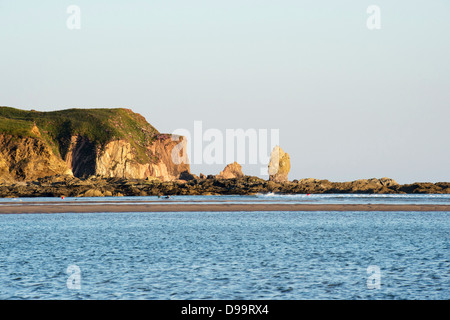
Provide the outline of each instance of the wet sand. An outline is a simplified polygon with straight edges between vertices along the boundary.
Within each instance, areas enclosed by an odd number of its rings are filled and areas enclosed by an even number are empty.
[[[215,203],[201,202],[203,203],[175,202],[168,202],[164,203],[159,201],[142,203],[121,201],[122,202],[103,202],[99,203],[91,202],[74,201],[70,202],[58,202],[34,202],[4,203],[0,204],[0,214],[48,213],[86,213],[109,212],[226,212],[245,211],[249,212],[254,211],[446,211],[450,212],[450,205],[418,204],[330,204],[296,203],[289,204],[283,203],[226,203],[228,202]]]

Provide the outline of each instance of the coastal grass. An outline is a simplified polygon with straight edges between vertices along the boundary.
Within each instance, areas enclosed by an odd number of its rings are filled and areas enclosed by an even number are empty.
[[[33,123],[25,120],[10,119],[0,116],[0,131],[2,134],[6,134],[14,136],[22,137],[35,136],[32,132]]]

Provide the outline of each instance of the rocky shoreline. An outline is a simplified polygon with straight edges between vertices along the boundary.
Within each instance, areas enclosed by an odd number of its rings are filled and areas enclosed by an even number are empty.
[[[272,193],[283,194],[320,194],[327,193],[356,194],[450,194],[450,182],[399,184],[390,178],[364,179],[348,182],[333,182],[311,178],[291,181],[288,177],[291,167],[291,158],[279,145],[273,148],[268,166],[268,179],[245,175],[240,164],[236,162],[228,164],[218,175],[191,174],[187,149],[187,137],[161,133],[142,116],[128,109],[118,108],[71,109],[47,112],[0,107],[0,198],[15,197],[82,197],[192,195],[248,195]]]
[[[348,182],[331,182],[327,180],[305,179],[282,182],[271,181],[252,176],[244,176],[236,178],[225,179],[214,176],[202,177],[191,176],[189,180],[163,181],[156,179],[144,179],[106,178],[99,176],[92,176],[86,179],[82,179],[71,176],[50,176],[33,181],[9,183],[5,182],[0,184],[0,198],[23,197],[93,197],[116,196],[152,196],[175,195],[251,195],[268,193],[285,194],[450,194],[450,182],[401,184],[397,184],[394,180],[386,178],[376,179],[364,179]]]

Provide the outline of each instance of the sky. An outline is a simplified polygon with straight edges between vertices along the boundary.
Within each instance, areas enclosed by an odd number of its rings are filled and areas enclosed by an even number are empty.
[[[279,144],[292,160],[289,179],[314,178],[335,181],[388,177],[402,183],[450,181],[450,2],[446,0],[349,1],[260,0],[82,1],[0,1],[0,105],[44,111],[72,108],[129,108],[141,114],[161,132],[171,133],[183,128],[194,135],[195,122],[201,121],[203,130],[212,129],[225,134],[226,130],[240,129],[257,131],[274,129],[279,131]],[[215,164],[191,164],[192,173],[216,174],[225,167],[225,162]],[[379,7],[379,29],[369,29],[366,22],[375,16],[366,10],[372,5]],[[242,166],[244,174],[261,176],[262,163],[252,164],[243,161]],[[79,7],[79,28],[74,28],[73,11],[66,11],[71,4]]]

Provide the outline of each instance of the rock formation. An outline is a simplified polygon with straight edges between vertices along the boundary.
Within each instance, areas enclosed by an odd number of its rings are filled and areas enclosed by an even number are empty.
[[[216,178],[223,179],[227,179],[240,178],[244,176],[243,172],[242,174],[242,169],[241,165],[236,162],[229,164],[225,167],[223,171],[221,171],[219,175],[216,176]]]
[[[7,181],[35,180],[47,176],[68,174],[72,174],[71,170],[66,166],[63,160],[56,156],[48,145],[40,139],[31,137],[27,137],[21,138],[8,135],[4,135],[0,134],[0,180]]]
[[[141,116],[127,109],[73,109],[50,112],[25,111],[6,107],[0,107],[0,197],[67,197],[116,196],[181,195],[257,194],[270,192],[284,194],[333,193],[386,194],[422,193],[450,194],[450,182],[400,184],[389,178],[362,179],[349,182],[331,182],[327,180],[307,179],[288,181],[290,166],[290,157],[278,145],[272,152],[269,167],[269,181],[256,177],[244,176],[239,163],[228,164],[219,175],[201,175],[201,179],[190,172],[186,151],[186,138],[160,133]]]
[[[285,153],[278,145],[272,151],[268,169],[269,173],[269,180],[277,182],[288,182],[288,175],[291,167],[289,154]]]
[[[189,168],[188,164],[175,164],[171,159],[173,148],[179,143],[183,143],[183,137],[178,141],[173,141],[171,136],[159,138],[148,147],[149,152],[156,157],[156,161],[148,163],[139,163],[135,158],[131,144],[124,140],[118,140],[109,142],[102,150],[96,150],[88,162],[92,164],[92,174],[108,177],[115,177],[137,179],[144,179],[148,177],[156,177],[163,181],[170,181],[178,178],[181,173],[185,171],[189,172]],[[70,167],[73,163],[79,167],[82,163],[82,168],[88,168],[88,165],[84,164],[82,158],[77,161],[73,161],[73,152],[77,153],[77,147],[70,150],[66,159]]]
[[[26,111],[0,106],[0,181],[28,181],[47,176],[60,175],[72,175],[76,177],[84,178],[94,175],[135,179],[144,179],[148,177],[156,177],[163,181],[176,180],[182,172],[190,170],[186,152],[186,141],[184,137],[167,134],[161,134],[140,115],[126,109],[73,109],[51,112]]]
[[[196,176],[192,174],[187,171],[182,172],[179,176],[179,180],[184,181],[188,181],[195,180],[197,177]]]
[[[392,190],[398,190],[402,187],[394,180],[389,178],[384,178],[378,179],[374,178],[370,179],[363,179],[347,182],[331,182],[328,180],[324,180],[309,178],[296,181],[297,184],[312,193],[386,193],[397,193]]]
[[[268,181],[257,177],[249,176],[233,179],[220,179],[214,178],[168,181],[164,182],[155,178],[142,180],[119,178],[108,178],[97,176],[91,176],[86,179],[81,179],[67,175],[41,178],[31,182],[20,182],[0,183],[0,197],[80,197],[127,196],[188,195],[251,195],[268,193],[287,194],[321,194],[325,193],[376,194],[450,194],[450,182],[426,183],[417,183],[404,185],[394,184],[389,186],[383,185],[385,179],[364,179],[348,182],[331,182],[327,180],[311,179],[305,179],[283,182]]]

